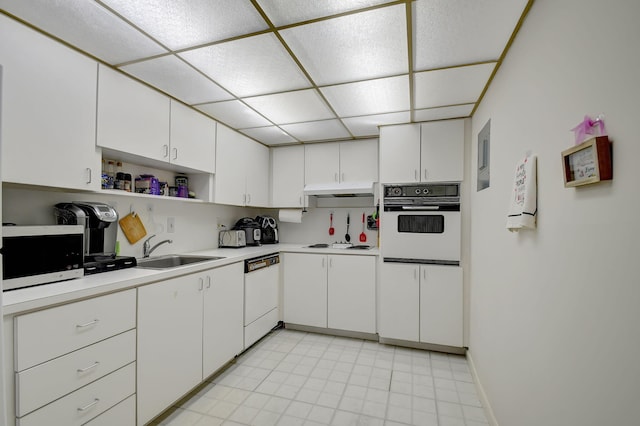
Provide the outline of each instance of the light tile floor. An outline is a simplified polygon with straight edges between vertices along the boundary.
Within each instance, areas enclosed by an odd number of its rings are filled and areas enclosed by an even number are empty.
[[[273,332],[238,358],[234,364],[188,399],[181,401],[174,411],[156,424],[165,426],[236,426],[240,425],[273,426],[367,425],[374,426],[476,426],[488,424],[465,357],[391,346],[369,341],[280,329]]]

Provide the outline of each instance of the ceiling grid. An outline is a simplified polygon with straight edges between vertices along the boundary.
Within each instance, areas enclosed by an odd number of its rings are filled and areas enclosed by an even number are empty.
[[[384,125],[468,117],[472,115],[496,72],[533,0],[327,0],[321,2],[305,0],[68,0],[59,3],[47,0],[0,0],[0,12],[12,16],[82,52],[151,86],[268,146],[378,137],[379,126]]]

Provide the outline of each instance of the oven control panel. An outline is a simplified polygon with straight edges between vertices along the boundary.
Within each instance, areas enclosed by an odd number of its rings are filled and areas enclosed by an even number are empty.
[[[459,183],[441,183],[443,184],[401,185],[384,185],[384,198],[422,198],[459,197]]]

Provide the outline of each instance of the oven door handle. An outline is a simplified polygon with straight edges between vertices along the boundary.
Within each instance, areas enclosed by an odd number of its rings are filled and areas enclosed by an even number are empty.
[[[440,206],[435,205],[437,206],[402,206],[401,208],[402,210],[413,211],[436,211],[440,209]]]

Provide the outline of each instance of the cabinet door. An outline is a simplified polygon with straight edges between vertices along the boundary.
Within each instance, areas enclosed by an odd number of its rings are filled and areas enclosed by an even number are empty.
[[[171,99],[170,142],[170,160],[171,164],[209,173],[215,173],[215,152],[216,122],[200,113]]]
[[[68,188],[100,190],[101,170],[101,156],[95,145],[96,120],[95,115],[97,75],[97,63],[46,37],[4,16],[0,16],[0,63],[3,67],[1,104],[2,120],[1,130],[2,150],[1,156],[3,181]]]
[[[420,125],[416,124],[407,124],[409,125],[386,126],[380,128],[380,183],[408,183],[419,182],[420,176]]]
[[[421,270],[420,297],[420,341],[422,342],[459,347],[463,347],[463,276],[461,267],[433,265],[422,265]]]
[[[320,143],[318,144],[305,145],[305,185],[335,182],[339,182],[340,162],[340,143]]]
[[[452,120],[447,121],[424,123],[421,126],[421,181],[426,182],[463,181],[464,133],[464,120]]]
[[[288,208],[296,208],[303,207],[304,203],[303,188],[304,190],[304,160],[304,145],[274,148],[271,149],[272,196],[271,201],[271,207]]]
[[[379,325],[378,330],[380,337],[419,342],[419,322],[420,318],[419,303],[419,274],[420,270],[419,265],[388,263],[383,263],[381,267],[379,303]]]
[[[145,286],[138,288],[137,400],[138,404],[138,424],[145,424],[202,381],[202,317],[204,275],[188,275]]]
[[[170,153],[169,129],[170,117],[170,102],[168,97],[116,71],[101,65],[98,74],[97,145],[155,160],[168,162]]]
[[[328,275],[328,327],[337,329],[370,333],[376,333],[376,325],[375,321],[376,313],[375,284],[376,286],[375,257],[371,256],[339,255],[328,255],[329,264]]]
[[[285,253],[283,262],[284,274],[284,321],[295,324],[327,328],[327,256],[323,255],[292,253]]]
[[[203,378],[207,377],[223,366],[243,350],[243,318],[244,270],[242,262],[229,265],[208,271],[205,284],[203,322]]]
[[[378,141],[374,139],[370,140],[366,140],[351,142],[344,142],[340,143],[340,182],[361,182],[363,181],[378,182]]]
[[[245,204],[249,206],[262,207],[267,207],[269,202],[269,149],[263,145],[246,138],[247,150],[248,154],[246,158],[246,200]]]
[[[245,204],[245,167],[248,144],[245,143],[246,137],[238,133],[223,125],[217,124],[216,152],[216,166],[214,203],[223,204],[241,206]]]

